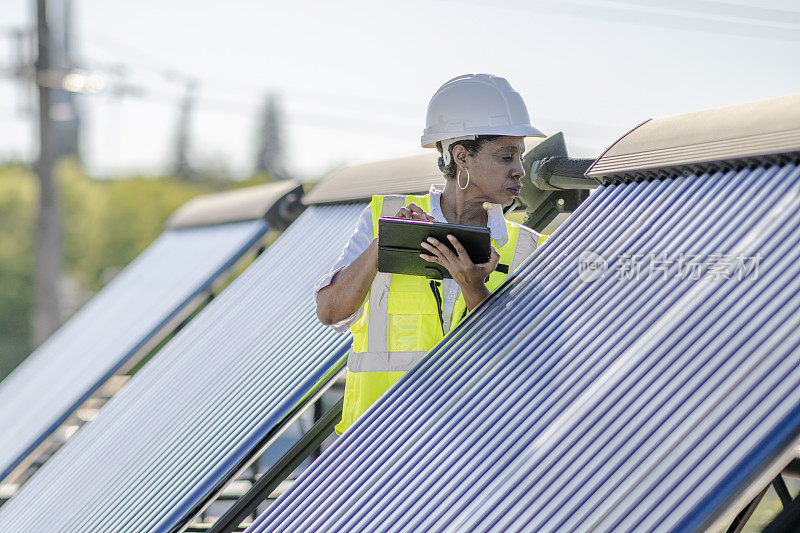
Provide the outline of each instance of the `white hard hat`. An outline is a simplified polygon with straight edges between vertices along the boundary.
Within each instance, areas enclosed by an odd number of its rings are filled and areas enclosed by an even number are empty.
[[[452,139],[473,139],[478,135],[530,136],[545,137],[543,133],[531,125],[528,111],[521,97],[504,78],[487,74],[466,74],[449,80],[436,91],[428,106],[425,127],[421,140],[422,147],[435,148],[437,142]]]

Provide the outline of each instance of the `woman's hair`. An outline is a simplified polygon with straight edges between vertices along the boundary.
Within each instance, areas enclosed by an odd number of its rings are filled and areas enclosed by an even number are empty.
[[[499,137],[495,135],[479,136],[473,140],[461,140],[454,143],[449,146],[450,158],[450,163],[445,167],[443,156],[439,156],[438,163],[439,168],[447,179],[455,179],[457,170],[457,166],[452,155],[453,148],[458,145],[462,145],[471,156],[475,156],[486,142],[489,142]],[[436,146],[440,153],[442,153],[442,143],[437,141]]]

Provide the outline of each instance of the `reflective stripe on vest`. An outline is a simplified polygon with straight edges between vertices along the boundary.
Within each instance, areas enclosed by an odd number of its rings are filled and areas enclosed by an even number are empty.
[[[509,271],[509,275],[517,269],[535,250],[538,246],[537,239],[531,238],[526,238],[520,239],[518,236],[514,254]],[[526,230],[519,228],[520,234]]]
[[[370,288],[369,313],[367,335],[367,351],[360,354],[375,354],[377,358],[381,358],[385,354],[389,355],[388,346],[388,302],[391,279],[391,273],[377,272]],[[380,216],[395,216],[404,205],[405,197],[400,195],[385,195],[383,199],[383,203]],[[350,372],[355,372],[351,367]]]
[[[422,350],[421,351],[365,352],[355,353],[351,351],[348,355],[347,362],[348,369],[351,373],[366,372],[381,372],[400,371],[405,372],[410,370],[421,358],[429,352]]]

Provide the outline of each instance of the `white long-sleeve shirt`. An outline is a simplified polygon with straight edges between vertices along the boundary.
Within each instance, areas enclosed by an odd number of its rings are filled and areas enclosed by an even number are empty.
[[[320,290],[330,284],[334,276],[341,270],[350,264],[366,250],[374,239],[372,220],[371,206],[367,206],[358,219],[355,229],[345,245],[341,254],[329,271],[316,282],[314,286],[315,295]],[[498,204],[490,204],[487,214],[487,226],[490,231],[491,238],[495,240],[497,247],[501,249],[508,241],[508,234],[502,207]],[[460,287],[452,278],[444,278],[442,282],[442,297],[443,325],[446,333],[449,329],[454,305],[460,293]],[[444,217],[441,207],[441,189],[434,185],[430,189],[430,213],[438,222],[448,222]],[[344,332],[359,318],[363,310],[363,305],[356,313],[341,321],[330,326],[337,332]]]

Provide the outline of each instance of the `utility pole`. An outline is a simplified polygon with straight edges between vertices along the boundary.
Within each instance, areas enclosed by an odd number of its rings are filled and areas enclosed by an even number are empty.
[[[173,173],[177,176],[192,179],[197,177],[190,163],[188,154],[190,146],[191,126],[191,117],[195,103],[195,99],[196,81],[190,79],[186,81],[185,92],[180,104],[177,128],[176,134]]]
[[[54,178],[54,169],[57,157],[57,150],[55,125],[50,113],[51,109],[53,87],[60,78],[53,68],[51,55],[50,34],[48,25],[46,0],[37,0],[37,19],[38,57],[36,63],[36,81],[39,97],[40,152],[36,167],[40,185],[40,205],[36,240],[35,304],[33,322],[33,344],[37,346],[59,327],[61,306],[59,288],[63,267],[61,221],[57,188]]]
[[[60,109],[60,116],[56,123],[57,131],[57,143],[56,150],[58,157],[74,157],[81,161],[80,146],[80,135],[81,119],[77,99],[77,93],[59,88],[54,95],[55,99],[52,103]],[[60,72],[70,72],[77,68],[75,53],[75,41],[73,9],[73,0],[58,0],[56,10],[51,10],[51,15],[58,12],[58,32],[52,31],[57,28],[50,27],[50,43],[53,48],[50,59],[52,64],[57,67]],[[59,57],[53,57],[54,52]]]
[[[34,93],[35,95],[34,84],[29,83],[35,78],[35,68],[36,40],[33,27],[11,29],[12,50],[10,74],[18,80],[18,87],[19,95],[16,105],[16,112],[18,116],[27,118],[35,115]]]
[[[255,169],[256,173],[266,173],[277,179],[285,179],[286,175],[283,165],[283,140],[282,135],[283,121],[279,106],[277,94],[270,94],[266,97],[257,135],[256,160]]]

